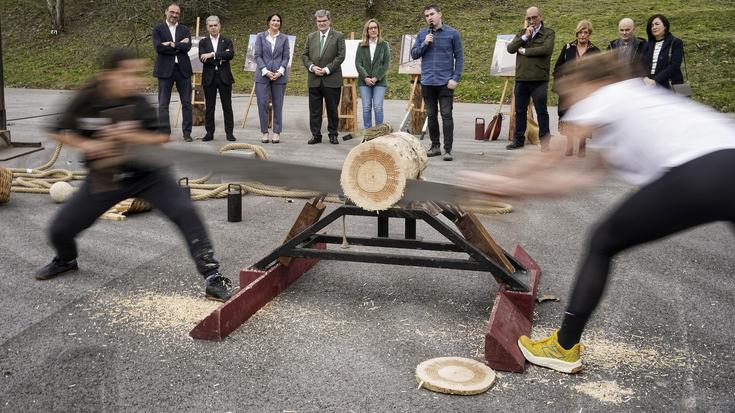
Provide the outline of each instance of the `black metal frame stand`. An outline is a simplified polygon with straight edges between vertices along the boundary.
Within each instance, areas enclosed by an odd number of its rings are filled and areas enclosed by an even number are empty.
[[[422,209],[391,208],[387,210],[378,212],[367,211],[353,205],[343,205],[290,239],[253,265],[254,269],[265,270],[274,264],[279,257],[301,257],[343,261],[375,263],[410,266],[469,270],[490,272],[497,279],[502,281],[511,291],[529,291],[529,272],[514,257],[503,249],[503,253],[515,270],[511,273],[470,243],[460,234],[427,211]],[[344,237],[317,233],[342,216],[373,216],[378,218],[378,237],[346,237],[347,242],[352,245],[389,248],[467,253],[469,257],[465,259],[354,251],[347,251],[331,249],[319,250],[311,247],[316,243],[343,244]],[[431,242],[416,240],[416,220],[423,220],[451,242]],[[405,238],[389,237],[389,218],[405,218]],[[442,214],[453,221],[457,218],[451,211],[442,209]]]

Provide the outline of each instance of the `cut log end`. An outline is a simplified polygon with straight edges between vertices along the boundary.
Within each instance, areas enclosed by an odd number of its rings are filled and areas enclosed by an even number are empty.
[[[352,149],[345,160],[342,170],[341,185],[345,193],[355,204],[364,209],[372,211],[388,209],[402,198],[406,183],[406,179],[417,179],[426,165],[426,152],[416,138],[408,134],[397,132],[377,138],[361,144]]]

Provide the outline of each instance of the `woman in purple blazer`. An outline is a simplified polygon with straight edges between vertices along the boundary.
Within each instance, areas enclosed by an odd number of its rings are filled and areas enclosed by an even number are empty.
[[[282,108],[288,76],[288,66],[290,54],[288,36],[280,32],[282,17],[276,13],[269,16],[267,20],[268,30],[257,34],[255,46],[256,71],[254,75],[259,117],[263,143],[279,143],[282,130]],[[274,116],[273,123],[273,135],[269,138],[268,127],[268,101],[272,100]]]

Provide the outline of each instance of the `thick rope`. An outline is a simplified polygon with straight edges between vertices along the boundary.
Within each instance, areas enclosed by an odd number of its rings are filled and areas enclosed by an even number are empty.
[[[33,168],[7,168],[12,174],[12,180],[10,190],[11,192],[48,194],[50,188],[53,183],[62,181],[67,182],[75,180],[82,180],[87,176],[87,171],[71,171],[63,169],[48,169],[54,165],[60,155],[62,147],[62,143],[57,143],[54,151],[50,159],[43,165]]]

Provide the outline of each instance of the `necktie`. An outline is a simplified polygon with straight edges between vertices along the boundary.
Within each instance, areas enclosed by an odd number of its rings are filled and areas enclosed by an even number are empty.
[[[324,48],[325,40],[326,35],[324,34],[321,35],[320,44],[320,57],[323,53]]]

